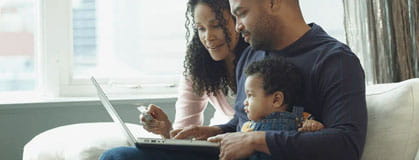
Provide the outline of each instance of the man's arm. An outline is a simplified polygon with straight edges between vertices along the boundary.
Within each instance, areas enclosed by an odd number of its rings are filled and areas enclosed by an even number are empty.
[[[266,141],[273,159],[352,159],[360,159],[363,149],[365,141],[367,121],[367,116],[365,96],[365,89],[364,74],[358,60],[355,56],[347,54],[336,54],[328,58],[318,69],[318,78],[314,82],[318,88],[316,88],[320,101],[323,106],[321,113],[321,121],[325,124],[326,128],[316,132],[298,132],[266,131]]]

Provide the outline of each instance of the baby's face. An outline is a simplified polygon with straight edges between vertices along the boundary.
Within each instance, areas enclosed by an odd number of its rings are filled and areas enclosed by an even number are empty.
[[[253,75],[252,76],[248,76],[246,79],[245,86],[246,98],[244,102],[245,108],[244,108],[247,115],[250,120],[257,121],[262,119],[269,114],[273,112],[272,109],[273,95],[267,95],[265,94],[265,90],[263,88],[263,79],[260,77]]]

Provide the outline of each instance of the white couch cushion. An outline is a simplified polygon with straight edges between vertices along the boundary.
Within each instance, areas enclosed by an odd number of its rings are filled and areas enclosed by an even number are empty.
[[[367,92],[366,96],[368,113],[368,125],[366,143],[362,158],[364,160],[411,160],[415,158],[418,151],[419,137],[419,79],[413,79],[397,83],[375,85],[367,87]]]
[[[98,159],[102,152],[111,148],[122,146],[128,146],[129,144],[127,139],[119,127],[115,124],[110,122],[104,123],[85,123],[68,125],[55,128],[46,131],[36,136],[24,146],[23,160],[89,160]],[[134,135],[136,137],[160,137],[144,130],[140,125],[132,124],[127,124],[128,127]]]

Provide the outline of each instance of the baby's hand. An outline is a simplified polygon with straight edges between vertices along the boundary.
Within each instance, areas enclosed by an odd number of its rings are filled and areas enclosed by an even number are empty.
[[[313,120],[306,120],[305,122],[304,120],[302,127],[298,129],[298,131],[303,132],[310,132],[317,131],[324,128],[324,125],[321,123],[317,121]]]

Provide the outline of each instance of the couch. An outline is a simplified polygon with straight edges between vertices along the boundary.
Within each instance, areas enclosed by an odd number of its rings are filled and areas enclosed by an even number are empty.
[[[366,96],[368,113],[368,122],[366,143],[362,158],[364,160],[419,160],[418,147],[419,149],[419,79],[416,78],[397,83],[373,85],[367,87],[367,92]]]
[[[366,142],[362,158],[364,160],[419,160],[418,147],[419,149],[419,79],[411,79],[398,83],[394,83],[374,85],[368,86],[366,93],[368,116],[368,128]],[[47,160],[51,159],[58,160],[63,159],[78,160],[97,159],[103,151],[114,147],[127,145],[128,142],[118,128],[113,123],[88,123],[84,124],[75,124],[51,129],[40,134],[35,137],[24,146],[23,160]],[[128,126],[137,136],[148,137],[159,137],[143,130],[142,127],[136,124],[129,124]]]

